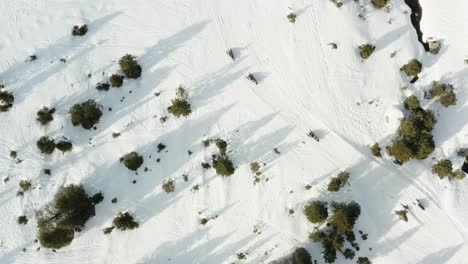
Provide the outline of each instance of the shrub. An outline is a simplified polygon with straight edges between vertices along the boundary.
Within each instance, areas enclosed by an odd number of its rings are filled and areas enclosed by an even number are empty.
[[[26,216],[24,215],[20,216],[17,218],[18,225],[19,224],[26,225],[28,222],[28,220]]]
[[[423,134],[423,133],[427,133],[431,132],[435,125],[436,120],[432,112],[428,111],[418,111],[414,112],[411,112],[409,116],[401,120],[399,131],[399,135],[411,138],[416,138]]]
[[[232,161],[226,156],[223,155],[218,157],[213,158],[213,167],[215,168],[217,175],[225,176],[229,176],[233,174],[235,170]]]
[[[453,170],[451,161],[447,159],[443,159],[433,164],[432,169],[432,173],[437,174],[441,179],[452,176]]]
[[[295,23],[297,15],[296,17],[296,14],[292,13],[291,13],[287,15],[287,19],[290,21],[288,22]]]
[[[11,93],[1,89],[4,86],[0,86],[0,106],[0,112],[7,112],[13,105],[14,100],[14,96]]]
[[[163,144],[161,143],[160,143],[157,145],[158,153],[159,153],[167,147]]]
[[[332,203],[332,209],[333,213],[331,217],[329,222],[335,227],[340,234],[344,234],[347,232],[352,231],[356,221],[360,214],[360,205],[353,201],[348,203]]]
[[[166,193],[170,193],[175,191],[175,184],[174,180],[170,179],[168,180],[162,184],[162,188]]]
[[[103,192],[99,192],[95,194],[91,197],[92,202],[94,205],[98,204],[103,201],[104,197],[102,193]]]
[[[388,4],[389,0],[371,0],[371,3],[377,8],[382,8],[386,6]]]
[[[110,78],[110,82],[112,87],[116,87],[117,88],[122,86],[123,84],[124,76],[117,74],[113,74]]]
[[[360,56],[364,59],[366,59],[370,57],[374,51],[376,47],[370,44],[364,44],[359,46],[359,50]]]
[[[56,148],[61,151],[63,152],[67,152],[72,150],[73,146],[73,145],[68,139],[64,138],[64,139],[60,141],[56,144]]]
[[[139,224],[135,221],[133,216],[129,213],[128,212],[122,213],[123,212],[119,213],[117,217],[115,217],[113,221],[113,225],[118,229],[122,231],[128,230],[132,230],[139,227]]]
[[[211,168],[211,165],[209,163],[203,162],[202,161],[201,165],[203,169],[207,169]]]
[[[28,180],[21,180],[19,183],[20,190],[21,192],[25,192],[30,190],[32,185],[30,181]]]
[[[372,154],[376,157],[381,157],[381,149],[378,143],[375,143],[375,144],[371,146],[371,150]]]
[[[171,101],[173,103],[167,109],[168,111],[177,117],[183,116],[187,116],[192,112],[190,103],[187,101],[188,95],[187,91],[182,87],[184,86],[179,86],[177,90],[176,95],[177,97]]]
[[[105,234],[110,234],[113,230],[115,227],[113,226],[105,228],[103,230],[104,235]]]
[[[338,191],[347,184],[349,177],[349,173],[347,172],[340,172],[337,176],[332,178],[328,185],[328,191],[332,192],[336,192]]]
[[[422,63],[415,59],[411,59],[407,64],[403,65],[401,69],[400,70],[404,72],[409,77],[415,77],[420,73],[422,69]]]
[[[414,146],[412,145],[410,141],[402,138],[394,139],[391,145],[387,147],[387,152],[390,156],[394,156],[397,161],[401,163],[403,163],[410,160],[411,159],[415,156]]]
[[[106,82],[104,83],[98,83],[96,87],[97,90],[102,91],[108,91],[110,87],[110,84]]]
[[[409,211],[406,210],[400,210],[395,212],[399,218],[400,219],[403,221],[408,222],[407,212]]]
[[[82,103],[76,104],[70,108],[69,112],[73,126],[81,125],[85,129],[89,130],[96,124],[98,123],[102,115],[101,105],[97,104],[94,100],[89,100]]]
[[[17,157],[17,151],[11,150],[10,152],[10,156],[12,159],[16,159]]]
[[[439,103],[446,107],[454,105],[456,105],[457,100],[456,95],[453,90],[454,89],[449,89],[438,99]]]
[[[357,264],[372,264],[372,262],[366,257],[359,257],[357,261]]]
[[[225,155],[227,150],[227,145],[228,145],[226,141],[221,138],[217,138],[215,142],[216,145],[222,155]]]
[[[328,218],[328,214],[327,203],[322,201],[312,201],[307,204],[304,209],[304,213],[309,221],[314,224],[323,222],[324,221]]]
[[[455,105],[457,101],[456,94],[454,93],[454,89],[452,85],[451,84],[447,84],[441,83],[435,81],[431,83],[431,87],[427,96],[428,99],[436,98],[436,100],[444,106],[447,107],[453,105]]]
[[[466,176],[464,171],[463,171],[459,169],[459,170],[454,171],[452,177],[458,180],[463,180],[465,177]]]
[[[226,54],[234,61],[235,61],[235,57],[232,49],[228,49],[227,51],[226,49]]]
[[[83,36],[87,33],[88,29],[87,25],[85,24],[81,26],[76,25],[73,27],[72,34],[74,36]]]
[[[138,63],[135,56],[129,55],[131,54],[125,54],[119,61],[120,68],[127,78],[135,79],[140,77],[141,75],[142,69],[140,65]]]
[[[38,140],[36,144],[40,151],[44,154],[52,154],[56,147],[54,139],[52,139],[46,136],[43,136]]]
[[[415,111],[421,109],[419,101],[416,96],[412,95],[412,96],[407,97],[404,102],[404,108],[410,111]]]
[[[43,125],[45,125],[52,121],[53,121],[53,115],[55,112],[55,108],[48,109],[50,108],[47,107],[43,107],[42,109],[37,112],[37,121],[38,121]]]
[[[292,257],[292,264],[312,264],[311,256],[306,249],[301,247],[302,248],[298,248],[293,252]]]
[[[129,169],[135,171],[143,164],[143,157],[136,152],[131,152],[126,154],[125,154],[122,160],[125,166]]]
[[[353,249],[348,248],[343,252],[343,256],[347,259],[351,259],[350,260],[354,259],[355,255],[355,251],[351,250]]]
[[[74,230],[82,228],[90,217],[95,216],[95,206],[91,199],[81,185],[70,185],[63,188],[56,194],[54,203],[41,214],[38,219],[39,239],[43,247],[52,248],[60,248],[69,244],[70,244],[74,236]]]
[[[251,163],[250,164],[250,168],[251,172],[257,175],[260,174],[260,164],[256,161]]]
[[[452,88],[452,86],[450,84],[448,85],[444,83],[440,83],[440,82],[435,81],[431,83],[431,87],[429,91],[428,99],[430,99],[441,96],[442,95],[445,93],[448,87]]]

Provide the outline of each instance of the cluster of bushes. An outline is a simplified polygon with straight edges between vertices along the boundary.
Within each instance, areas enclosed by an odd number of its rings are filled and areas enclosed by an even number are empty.
[[[449,84],[440,83],[436,81],[432,82],[431,87],[428,94],[427,92],[425,98],[427,99],[431,99],[435,98],[439,103],[446,107],[450,106],[455,105],[457,101],[456,94],[455,94],[453,86]]]
[[[340,172],[336,177],[332,177],[332,178],[328,185],[327,189],[331,192],[337,192],[348,183],[349,177],[349,173],[345,171],[344,172]]]
[[[190,103],[186,100],[188,99],[188,94],[185,88],[182,85],[178,87],[176,94],[176,98],[174,98],[171,102],[172,104],[167,109],[169,112],[177,117],[183,116],[187,116],[192,112]]]
[[[53,121],[53,115],[55,112],[55,108],[42,107],[44,108],[40,109],[37,113],[37,121],[38,121],[43,125],[45,125],[52,121]]]
[[[56,195],[53,204],[45,209],[38,217],[38,234],[41,245],[47,248],[52,248],[57,249],[69,245],[72,241],[76,230],[81,230],[90,217],[95,216],[95,208],[96,202],[93,197],[88,196],[82,185],[68,185],[60,190]]]
[[[122,231],[131,230],[138,228],[139,226],[138,222],[135,221],[133,216],[128,212],[122,213],[124,212],[120,212],[114,219],[113,221],[113,225],[110,227],[108,227],[103,230],[104,234],[108,234],[112,232],[114,228],[116,228]]]
[[[13,105],[14,100],[14,96],[9,92],[5,90],[3,90],[4,86],[2,85],[0,85],[0,112],[7,112]]]
[[[432,167],[432,173],[437,174],[441,180],[442,179],[446,177],[447,177],[451,180],[452,179],[456,179],[461,180],[465,178],[465,173],[461,170],[459,170],[453,171],[452,163],[450,160],[446,159],[442,159],[435,163]]]
[[[64,137],[59,141],[56,144],[56,141],[52,138],[46,137],[48,136],[42,136],[36,143],[37,146],[41,152],[41,153],[46,154],[52,154],[56,148],[64,153],[72,150],[73,146],[73,145],[70,140]]]
[[[96,124],[98,123],[102,115],[102,111],[101,110],[102,106],[98,104],[93,100],[89,100],[82,103],[76,104],[71,107],[69,111],[70,116],[73,126],[77,126],[81,125],[85,129],[89,130]]]
[[[140,155],[136,152],[130,152],[126,154],[121,158],[120,157],[120,162],[121,162],[130,170],[136,171],[143,163],[144,161],[143,156]]]
[[[370,44],[363,44],[358,47],[359,49],[360,56],[364,59],[366,59],[370,57],[374,51],[376,47]]]
[[[328,203],[321,201],[312,201],[304,207],[304,214],[311,223],[318,225],[310,235],[310,238],[315,242],[321,243],[323,248],[323,258],[326,263],[334,263],[337,257],[337,252],[341,252],[346,259],[353,259],[355,256],[355,250],[358,251],[359,247],[355,241],[356,239],[353,230],[355,224],[360,214],[361,210],[359,204],[353,201],[340,203],[332,202],[329,209]],[[352,248],[348,248],[344,249],[346,240],[350,244]]]
[[[401,120],[398,137],[392,141],[391,145],[387,147],[387,153],[395,158],[397,163],[401,164],[412,159],[419,159],[421,160],[427,158],[433,151],[435,147],[434,141],[431,132],[435,126],[436,120],[432,112],[421,108],[418,100],[415,96],[406,97],[404,104],[405,108],[409,111],[409,115]]]

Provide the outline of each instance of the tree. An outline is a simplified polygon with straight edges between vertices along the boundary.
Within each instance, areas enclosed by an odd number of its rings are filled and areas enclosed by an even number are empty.
[[[176,97],[171,102],[173,103],[167,109],[168,111],[177,117],[183,116],[187,116],[192,112],[190,103],[187,101],[188,97],[188,94],[185,88],[181,85],[177,88]]]
[[[229,176],[233,174],[235,170],[232,162],[227,156],[223,155],[222,156],[214,157],[213,160],[213,167],[215,168],[216,172],[216,174],[223,176]]]
[[[97,104],[94,100],[89,100],[82,103],[76,104],[70,108],[69,112],[73,126],[77,126],[81,125],[85,129],[89,130],[96,124],[98,123],[102,115],[101,105]]]
[[[301,247],[302,248],[298,248],[293,252],[292,257],[292,264],[312,264],[311,256],[310,255],[306,249]]]
[[[144,161],[142,156],[140,155],[136,152],[131,152],[126,154],[125,154],[123,158],[121,160],[128,169],[135,171],[142,165]]]
[[[343,234],[352,230],[354,226],[356,221],[360,214],[360,205],[353,201],[346,203],[332,203],[332,211],[333,213],[330,219],[329,223],[333,225],[337,229],[338,233]]]
[[[67,152],[72,150],[73,146],[73,145],[68,139],[64,138],[64,139],[60,141],[56,144],[56,148],[61,151],[63,152]]]
[[[222,155],[225,155],[227,150],[227,145],[228,145],[226,141],[221,138],[217,138],[215,141],[215,143],[217,147]]]
[[[322,201],[312,201],[307,204],[304,209],[304,213],[309,221],[314,224],[320,223],[324,221],[328,218],[328,214],[327,203]]]
[[[402,138],[398,138],[394,140],[393,140],[391,145],[387,147],[387,152],[390,156],[394,156],[397,161],[401,163],[408,161],[414,157],[415,153],[414,147],[410,141],[406,139]]]
[[[50,138],[46,136],[43,136],[38,140],[36,144],[40,151],[44,154],[52,154],[56,147],[54,139]]]
[[[442,159],[444,160],[440,160],[434,164],[433,163],[432,169],[432,173],[436,174],[442,179],[446,177],[451,177],[453,173],[452,163],[451,161],[447,159]]]
[[[110,82],[112,87],[116,87],[117,88],[122,86],[123,84],[124,76],[117,74],[112,74],[110,78]]]
[[[135,221],[133,216],[130,213],[126,212],[124,213],[120,212],[117,217],[115,217],[113,221],[113,225],[118,229],[122,231],[128,230],[132,230],[139,227],[139,224]]]
[[[422,69],[422,63],[415,59],[411,59],[408,63],[402,66],[400,70],[404,72],[409,77],[415,77],[420,73]]]
[[[439,103],[446,107],[454,105],[456,105],[457,99],[456,95],[453,90],[454,89],[448,89],[445,93],[438,98]]]
[[[135,56],[129,54],[125,54],[119,61],[119,64],[122,72],[124,73],[126,77],[132,79],[136,79],[140,77],[141,75],[142,69],[140,65],[138,63]]]
[[[374,51],[376,47],[370,44],[363,44],[358,47],[361,58],[366,59],[370,57]]]
[[[332,192],[336,192],[338,191],[348,183],[349,175],[349,173],[347,172],[340,172],[337,176],[332,178],[327,187],[328,191]]]
[[[43,125],[45,125],[52,121],[53,121],[53,115],[55,112],[55,108],[53,108],[49,109],[48,107],[44,107],[38,111],[37,114],[37,121],[38,121]]]
[[[4,87],[1,85],[0,86],[0,112],[7,112],[13,105],[14,100],[14,96],[11,93],[1,89]]]

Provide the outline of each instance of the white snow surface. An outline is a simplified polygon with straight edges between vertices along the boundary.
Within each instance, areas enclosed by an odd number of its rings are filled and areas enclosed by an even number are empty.
[[[374,9],[368,1],[362,1],[365,11],[355,1],[345,0],[341,8],[326,0],[31,0],[0,0],[0,80],[15,97],[14,106],[0,118],[0,263],[265,263],[289,254],[296,247],[304,246],[322,264],[321,247],[307,238],[313,227],[302,214],[303,206],[310,200],[341,201],[354,200],[361,205],[362,212],[355,229],[368,233],[368,240],[357,239],[361,249],[356,256],[367,256],[375,263],[468,263],[468,182],[441,180],[429,169],[434,160],[449,157],[458,169],[464,161],[455,154],[459,147],[467,147],[468,121],[467,95],[468,67],[464,62],[468,55],[468,1],[421,0],[423,15],[421,26],[425,38],[432,36],[443,40],[440,55],[427,54],[419,43],[409,17],[410,10],[403,0],[391,0],[391,12]],[[44,248],[36,252],[36,214],[50,204],[60,186],[81,182],[89,193],[103,192],[105,200],[96,206],[96,213],[69,246],[53,252]],[[402,99],[412,94],[419,97],[424,107],[433,110],[439,120],[433,132],[437,150],[428,158],[397,166],[387,154],[381,160],[372,156],[368,147],[378,141],[383,148],[395,137],[400,119],[404,114]],[[199,163],[209,160],[216,147],[203,148],[201,140],[218,137],[225,138],[237,172],[228,178],[215,175],[214,170],[203,170]],[[136,80],[126,79],[121,88],[99,93],[95,85],[118,71],[118,58],[128,53],[135,55],[143,69],[142,77]],[[93,98],[104,106],[102,118],[95,131],[72,126],[67,111],[74,104]],[[458,99],[457,106],[445,108],[435,102],[423,99],[423,93],[434,79],[454,84]],[[73,151],[65,154],[55,151],[51,156],[41,155],[34,142],[43,135],[54,137],[67,136],[74,144]],[[174,118],[166,110],[180,83],[187,88],[193,113],[186,118]],[[119,212],[129,210],[140,224],[138,229],[104,235],[102,231]],[[138,175],[126,169],[118,159],[130,150],[142,153],[147,171],[139,170]],[[419,80],[413,85],[398,69],[412,57],[421,60],[424,67]],[[343,170],[351,172],[350,185],[336,194],[325,190],[330,178]],[[56,107],[55,120],[42,127],[36,120],[36,112],[44,106]],[[248,164],[253,161],[265,162],[260,183],[255,184]],[[370,42],[377,47],[373,55],[363,62],[356,47]],[[21,197],[16,195],[19,180],[31,180],[33,189]],[[86,23],[89,32],[83,37],[71,37],[72,26]],[[402,209],[401,204],[410,205],[408,223],[399,220],[393,211]],[[162,182],[170,178],[176,180],[176,192],[167,194],[161,189]],[[317,131],[321,139],[318,143],[305,136],[309,130]],[[16,218],[24,213],[30,220],[27,225],[17,225]],[[16,150],[23,162],[19,164],[9,157],[10,150]],[[285,16],[292,11],[298,15],[296,23],[290,23]],[[251,72],[260,80],[258,86],[245,78]],[[156,145],[161,142],[167,146],[167,152],[157,153]],[[231,47],[237,59],[233,62],[224,52]],[[200,225],[200,218],[217,216],[205,225]],[[418,198],[427,206],[423,212],[415,203]],[[248,253],[247,258],[241,261],[235,255],[240,252]],[[350,263],[340,255],[335,263]],[[51,168],[52,176],[44,175],[43,168]],[[168,115],[168,121],[162,125],[158,118]],[[33,53],[38,60],[24,62]],[[120,132],[122,136],[113,139],[112,132]],[[337,43],[338,49],[331,49],[330,42]],[[116,204],[109,202],[114,196],[119,200]],[[190,190],[198,183],[199,191]],[[365,13],[365,21],[357,16]],[[276,147],[280,156],[271,150]]]

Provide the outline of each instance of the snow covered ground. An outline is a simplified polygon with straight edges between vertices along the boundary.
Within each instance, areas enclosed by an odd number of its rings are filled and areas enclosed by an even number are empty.
[[[364,0],[365,10],[353,1],[344,0],[341,8],[326,0],[131,0],[1,0],[0,8],[0,80],[15,97],[15,103],[9,112],[0,115],[0,263],[265,263],[288,254],[296,247],[303,246],[322,264],[321,247],[307,239],[312,227],[302,213],[303,205],[313,199],[342,201],[356,200],[363,208],[355,229],[369,234],[367,241],[358,239],[361,249],[357,256],[367,256],[375,263],[468,263],[468,182],[441,180],[430,171],[433,159],[450,158],[458,169],[464,161],[455,155],[458,148],[468,145],[468,65],[467,0],[421,0],[423,11],[421,27],[425,37],[437,37],[444,43],[439,55],[426,54],[409,19],[410,10],[403,0],[391,0],[391,11],[377,10]],[[72,183],[82,183],[92,193],[102,190],[106,199],[96,207],[96,214],[76,236],[71,245],[55,252],[45,249],[37,250],[35,213],[49,204],[59,187]],[[379,160],[371,155],[368,147],[376,142],[385,147],[395,136],[403,111],[402,100],[411,93],[417,95],[426,107],[434,111],[438,120],[434,132],[436,150],[427,160],[396,165],[388,155]],[[206,137],[222,137],[228,141],[236,171],[230,178],[217,177],[213,170],[203,170],[199,163],[209,160],[214,147],[204,148],[201,142]],[[96,84],[118,70],[117,60],[126,53],[135,54],[143,69],[142,79],[125,80],[123,87],[103,92],[95,90]],[[97,130],[88,131],[72,125],[67,114],[69,106],[93,98],[105,107]],[[454,84],[459,104],[448,108],[423,99],[423,92],[434,79]],[[41,155],[34,142],[43,135],[69,137],[75,145],[73,151],[63,155],[57,151],[51,156]],[[168,114],[166,109],[180,83],[187,88],[193,112],[189,117],[178,119]],[[102,229],[110,225],[114,216],[123,209],[132,212],[141,226],[135,230],[104,235]],[[121,156],[131,150],[143,154],[148,172],[131,173],[118,161]],[[330,178],[343,169],[351,172],[350,186],[338,193],[328,193],[326,186]],[[412,57],[422,61],[424,69],[414,86],[398,69]],[[44,106],[56,107],[55,121],[42,127],[36,120],[36,112]],[[256,185],[248,164],[253,161],[266,162],[260,182]],[[357,46],[370,42],[377,47],[374,54],[364,62],[359,56]],[[31,180],[34,189],[21,197],[16,196],[19,180]],[[71,28],[78,24],[87,24],[90,31],[83,37],[71,37]],[[401,203],[410,205],[409,222],[399,221],[394,212],[401,209]],[[168,194],[161,189],[162,182],[168,178],[176,179],[176,192]],[[24,213],[31,221],[26,225],[17,225],[16,218]],[[312,128],[322,139],[317,143],[305,135]],[[23,163],[17,164],[9,156],[10,150],[16,150]],[[285,16],[292,11],[298,15],[296,23],[290,23]],[[257,86],[245,78],[252,72],[260,82]],[[157,153],[156,144],[166,144],[168,152]],[[225,52],[230,47],[237,58],[233,63]],[[200,218],[217,216],[205,225],[200,225]],[[420,199],[427,208],[423,211],[414,203]],[[235,255],[240,252],[249,254],[240,262]],[[158,119],[166,114],[170,118],[163,125]],[[52,176],[44,175],[43,168],[52,169]],[[33,53],[38,60],[24,62]],[[112,138],[113,131],[123,133],[119,138]],[[349,263],[341,255],[336,263]],[[190,189],[197,184],[201,187],[196,193]],[[113,197],[119,198],[116,204],[110,202]],[[272,151],[276,146],[281,155]]]

